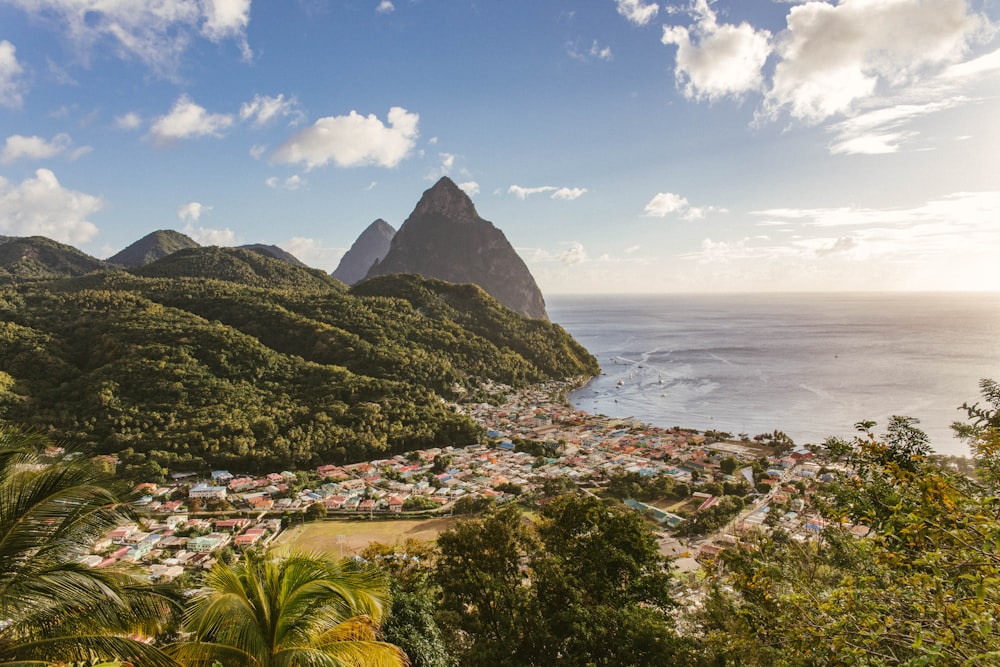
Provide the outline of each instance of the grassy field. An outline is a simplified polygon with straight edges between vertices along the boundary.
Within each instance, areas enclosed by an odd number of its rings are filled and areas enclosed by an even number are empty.
[[[333,520],[319,521],[294,526],[279,537],[276,548],[281,552],[295,550],[326,553],[335,556],[357,554],[372,542],[391,544],[401,543],[410,538],[426,541],[436,540],[437,535],[455,524],[456,518],[436,518],[432,519],[368,520]]]

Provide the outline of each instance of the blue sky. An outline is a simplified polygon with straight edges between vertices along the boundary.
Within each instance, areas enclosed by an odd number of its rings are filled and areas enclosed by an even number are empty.
[[[446,174],[470,193],[481,215],[506,232],[546,294],[602,292],[933,290],[1000,290],[1000,3],[996,0],[901,0],[657,2],[635,0],[0,0],[0,235],[45,235],[105,258],[155,229],[179,229],[204,244],[274,243],[316,267],[331,270],[362,229],[379,216],[398,228],[429,185]]]

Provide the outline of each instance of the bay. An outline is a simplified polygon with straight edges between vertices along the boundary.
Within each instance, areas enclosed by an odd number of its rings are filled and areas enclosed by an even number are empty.
[[[575,408],[616,417],[631,416],[649,424],[753,434],[782,430],[800,444],[821,442],[828,436],[851,437],[857,421],[873,419],[879,434],[893,414],[915,417],[938,453],[968,455],[968,446],[952,436],[950,424],[966,418],[959,405],[980,400],[979,379],[988,377],[1000,380],[1000,293],[855,293],[847,294],[802,294],[553,296],[546,299],[549,315],[597,357],[604,373],[569,397]]]

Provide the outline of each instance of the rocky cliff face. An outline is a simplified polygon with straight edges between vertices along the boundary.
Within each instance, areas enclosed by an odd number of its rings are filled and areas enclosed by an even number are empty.
[[[391,241],[397,230],[381,219],[377,219],[367,227],[352,245],[331,275],[347,284],[352,285],[364,279],[370,268],[388,253]]]
[[[399,273],[414,273],[455,283],[473,283],[514,311],[531,318],[548,320],[542,294],[522,259],[517,254],[502,232],[490,222],[481,218],[467,195],[446,176],[424,193],[419,203],[393,238],[388,253],[368,271],[367,277]]]

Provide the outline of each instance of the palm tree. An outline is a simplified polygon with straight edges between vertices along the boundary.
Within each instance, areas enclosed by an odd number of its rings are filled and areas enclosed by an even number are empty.
[[[92,569],[78,563],[78,557],[89,553],[89,547],[111,528],[132,516],[109,485],[109,478],[87,460],[53,460],[38,454],[48,441],[39,435],[0,425],[0,665],[47,665],[56,660],[89,661],[97,658],[138,662],[144,665],[175,665],[171,659],[139,639],[159,632],[170,611],[169,597],[123,570],[112,568]]]
[[[385,583],[373,572],[361,569],[346,561],[335,561],[316,555],[300,554],[278,557],[271,554],[255,554],[234,565],[218,563],[207,575],[205,588],[193,598],[185,613],[184,626],[195,637],[194,641],[177,645],[173,653],[183,663],[194,667],[209,666],[216,661],[229,667],[401,667],[409,664],[405,654],[396,646],[378,640],[379,624],[390,600]]]

